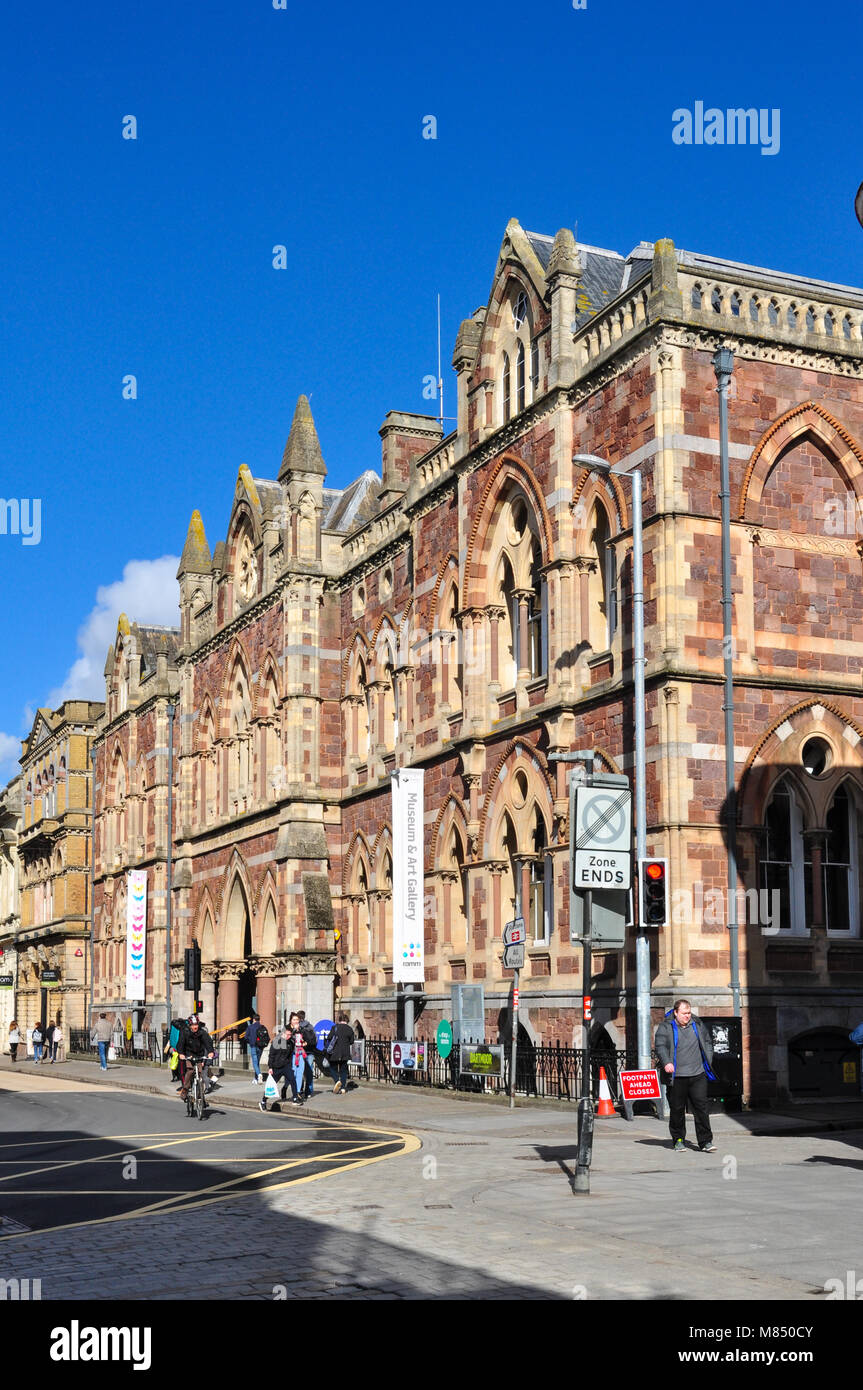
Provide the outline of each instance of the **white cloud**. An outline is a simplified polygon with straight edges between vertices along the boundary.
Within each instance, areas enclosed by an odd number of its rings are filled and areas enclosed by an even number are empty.
[[[3,781],[10,779],[18,769],[17,765],[21,750],[21,738],[0,732],[0,777]]]
[[[67,699],[103,700],[105,695],[104,670],[107,654],[115,639],[118,617],[124,612],[132,623],[179,626],[177,570],[180,557],[168,555],[155,560],[132,560],[125,565],[122,578],[97,590],[96,603],[77,635],[79,654],[61,685],[50,692],[43,703],[55,709]]]
[[[168,555],[155,560],[134,560],[127,563],[121,579],[97,589],[95,605],[79,630],[77,637],[79,653],[60,686],[52,689],[40,704],[55,709],[67,699],[103,700],[105,695],[104,670],[107,654],[115,639],[119,615],[124,612],[131,622],[179,627],[178,588],[176,576],[180,558]],[[18,772],[22,737],[0,732],[0,787]],[[22,713],[22,732],[29,735],[36,715],[36,706],[28,703]]]

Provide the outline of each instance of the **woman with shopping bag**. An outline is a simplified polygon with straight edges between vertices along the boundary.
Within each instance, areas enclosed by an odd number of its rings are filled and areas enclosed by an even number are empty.
[[[293,1104],[301,1104],[298,1094],[297,1082],[293,1062],[292,1049],[293,1045],[291,1037],[283,1027],[277,1027],[270,1042],[267,1069],[268,1073],[263,1095],[258,1105],[262,1112],[266,1112],[268,1101],[285,1100],[287,1084],[291,1087]]]

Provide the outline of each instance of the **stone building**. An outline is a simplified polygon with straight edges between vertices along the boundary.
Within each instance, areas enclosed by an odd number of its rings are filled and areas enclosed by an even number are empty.
[[[30,734],[23,743],[21,762],[22,816],[18,844],[20,883],[20,929],[16,938],[18,1022],[25,1026],[59,1017],[66,1029],[84,1028],[88,1020],[90,909],[90,851],[92,827],[90,746],[95,724],[104,707],[98,702],[68,700],[56,710],[38,709]]]
[[[169,829],[169,816],[173,819],[173,787],[168,774],[171,727],[180,728],[175,714],[180,683],[176,664],[179,629],[137,625],[122,615],[105,665],[106,691],[104,710],[93,739],[95,815],[93,951],[94,970],[93,1013],[105,1011],[124,1020],[131,1016],[134,1029],[152,1030],[165,1021],[167,988],[165,951]],[[146,872],[146,927],[143,999],[127,999],[128,871]]]
[[[16,1015],[16,998],[17,956],[15,944],[20,925],[19,863],[17,847],[21,824],[21,780],[19,774],[0,793],[0,977],[10,982],[0,985],[0,1043],[5,1045],[9,1024]]]
[[[567,771],[551,754],[592,749],[607,770],[633,772],[630,485],[572,464],[582,452],[643,472],[647,674],[648,852],[667,856],[675,911],[651,950],[655,1017],[683,992],[704,1015],[730,1012],[724,845],[718,420],[712,352],[726,344],[736,357],[729,410],[741,889],[749,889],[740,950],[747,1094],[807,1091],[806,1055],[824,1056],[863,1012],[863,945],[860,940],[863,815],[863,730],[860,518],[863,500],[863,292],[646,242],[626,256],[508,224],[486,303],[463,322],[454,349],[458,425],[446,438],[435,418],[391,411],[383,421],[381,478],[368,471],[346,490],[330,489],[308,402],[301,396],[276,480],[258,479],[240,467],[227,537],[211,552],[195,512],[181,560],[172,965],[193,935],[202,945],[208,1005],[226,1023],[256,1000],[265,1018],[290,1005],[329,1015],[335,990],[367,1032],[397,1034],[399,998],[393,981],[391,771],[409,764],[425,768],[426,978],[420,1037],[449,1012],[452,982],[483,983],[488,1037],[506,1036],[512,976],[501,968],[501,927],[520,910],[529,926],[520,1015],[532,1042],[580,1043],[581,955],[569,942]],[[625,951],[595,957],[594,1016],[610,1041],[623,1045],[633,995],[633,955]]]

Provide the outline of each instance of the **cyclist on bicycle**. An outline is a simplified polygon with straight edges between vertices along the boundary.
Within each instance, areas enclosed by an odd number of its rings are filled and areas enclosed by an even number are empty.
[[[214,1056],[214,1044],[209,1034],[202,1028],[197,1018],[193,1015],[189,1022],[185,1036],[182,1040],[180,1058],[188,1063],[184,1084],[179,1094],[181,1100],[185,1101],[194,1073],[194,1067],[198,1062],[211,1061]],[[202,1080],[206,1081],[206,1068],[202,1073]]]

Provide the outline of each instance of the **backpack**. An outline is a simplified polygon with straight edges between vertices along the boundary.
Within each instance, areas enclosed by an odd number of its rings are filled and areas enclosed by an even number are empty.
[[[313,1025],[307,1020],[301,1024],[300,1031],[307,1049],[311,1049],[312,1051],[316,1051],[318,1046],[316,1033]]]
[[[43,1037],[41,1030],[37,1027],[32,1030],[32,1042],[35,1044],[41,1044]]]
[[[326,1057],[332,1057],[338,1041],[338,1025],[334,1025],[327,1037],[325,1044],[324,1050]]]
[[[270,1041],[270,1035],[267,1028],[262,1022],[257,1025],[256,1037],[254,1045],[256,1049],[262,1050]]]

